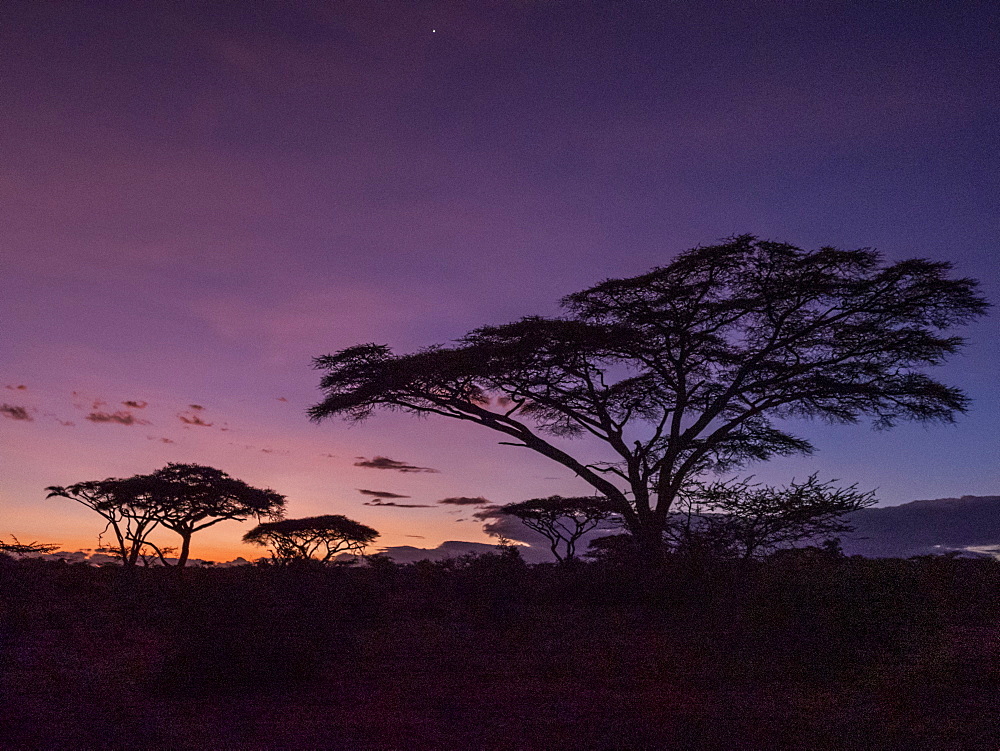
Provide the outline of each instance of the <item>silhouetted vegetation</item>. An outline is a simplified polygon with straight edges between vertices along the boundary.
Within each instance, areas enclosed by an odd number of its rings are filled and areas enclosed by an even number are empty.
[[[563,299],[562,318],[528,317],[512,324],[477,328],[450,346],[437,346],[400,356],[385,346],[364,343],[315,360],[325,398],[310,410],[315,421],[335,416],[361,421],[380,408],[446,416],[483,426],[568,468],[608,500],[651,560],[661,555],[663,534],[675,502],[696,479],[712,470],[731,470],[754,460],[812,451],[811,443],[788,432],[782,419],[796,416],[850,424],[867,417],[886,428],[902,420],[949,421],[968,404],[962,392],[930,378],[921,369],[941,364],[963,344],[951,331],[983,314],[987,307],[973,280],[949,278],[949,264],[916,259],[885,265],[876,251],[824,248],[814,251],[744,236],[719,245],[695,248],[639,277],[609,280]],[[569,453],[548,437],[592,436],[605,442],[617,460],[600,465]]]
[[[497,509],[498,513],[518,518],[524,525],[544,536],[550,542],[550,550],[558,561],[575,558],[577,543],[582,536],[594,529],[602,522],[613,516],[613,511],[607,500],[599,497],[573,497],[551,496],[546,498],[541,498],[506,504]]]
[[[908,560],[844,558],[828,551],[795,551],[763,560],[668,557],[660,570],[639,569],[615,553],[598,563],[528,566],[509,548],[500,553],[402,566],[378,557],[365,567],[336,567],[303,560],[294,565],[257,564],[225,569],[191,568],[182,579],[161,568],[125,570],[0,556],[0,647],[6,715],[0,726],[0,746],[7,748],[398,748],[591,749],[684,748],[995,748],[998,740],[997,700],[1000,687],[1000,564],[992,560],[929,558]]]
[[[21,557],[32,555],[49,553],[59,549],[59,545],[50,543],[41,543],[37,541],[33,541],[29,543],[23,543],[19,541],[17,537],[12,535],[9,543],[0,539],[0,553]]]
[[[189,559],[191,539],[194,533],[226,520],[244,521],[250,518],[281,518],[286,498],[272,490],[255,488],[215,468],[200,465],[172,463],[150,474],[77,483],[68,487],[54,486],[47,488],[50,497],[66,497],[94,510],[106,520],[105,534],[110,528],[118,545],[109,549],[126,567],[133,567],[144,557],[146,549],[153,549],[163,565],[168,565],[167,551],[150,540],[150,535],[160,526],[181,536],[181,546],[176,566],[184,567]]]
[[[243,542],[269,547],[274,560],[281,562],[315,560],[323,563],[331,561],[337,553],[350,553],[359,554],[380,535],[372,528],[341,515],[325,515],[296,519],[288,519],[262,523],[244,535]]]
[[[854,530],[846,515],[876,504],[875,492],[860,492],[855,486],[837,487],[831,482],[821,482],[813,475],[802,482],[791,482],[787,487],[777,488],[742,480],[733,480],[695,484],[681,496],[678,511],[669,518],[665,535],[669,549],[681,554],[706,554],[715,557],[762,557],[779,550],[809,545],[837,546],[841,536]]]

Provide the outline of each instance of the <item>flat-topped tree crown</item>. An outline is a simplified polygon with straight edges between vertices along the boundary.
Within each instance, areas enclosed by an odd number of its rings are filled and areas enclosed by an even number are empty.
[[[496,510],[501,514],[517,518],[526,526],[542,535],[548,540],[552,554],[559,562],[575,558],[576,545],[580,538],[606,520],[613,516],[613,510],[603,497],[565,497],[557,495],[506,504]]]
[[[145,546],[155,550],[164,564],[168,562],[160,549],[149,537],[158,526],[168,529],[181,536],[181,545],[176,565],[183,568],[189,559],[191,540],[194,533],[223,521],[244,521],[250,518],[281,518],[286,500],[284,496],[270,489],[258,489],[215,468],[194,464],[172,463],[149,474],[78,483],[67,488],[49,487],[49,495],[70,498],[96,511],[103,516],[116,536],[120,557],[128,565],[134,565]]]
[[[309,411],[315,421],[336,415],[359,421],[378,408],[442,415],[477,423],[506,435],[508,443],[528,447],[571,469],[606,498],[647,548],[659,547],[670,505],[688,482],[707,470],[735,468],[751,461],[813,450],[811,444],[774,421],[797,416],[850,424],[866,417],[879,427],[890,427],[901,420],[950,421],[969,404],[962,391],[930,378],[923,369],[941,364],[964,343],[953,330],[984,314],[988,306],[972,279],[950,278],[950,264],[919,259],[886,264],[876,250],[805,249],[743,235],[718,245],[694,248],[641,276],[608,280],[562,299],[563,317],[529,317],[510,324],[478,328],[449,346],[435,346],[410,355],[397,355],[384,345],[360,345],[315,360],[325,398]],[[593,436],[605,442],[619,458],[613,463],[589,463],[548,438],[552,436]]]
[[[337,554],[343,552],[360,553],[380,535],[377,530],[342,515],[325,515],[294,519],[285,519],[262,523],[244,535],[243,542],[270,547],[275,560],[283,561],[313,559],[328,562]]]
[[[124,481],[133,487],[135,493],[145,498],[147,503],[155,509],[160,525],[181,535],[182,543],[177,565],[183,567],[188,560],[192,534],[226,520],[245,521],[250,518],[281,518],[286,501],[284,496],[270,489],[256,488],[216,468],[195,464],[170,463],[149,475],[137,475]]]

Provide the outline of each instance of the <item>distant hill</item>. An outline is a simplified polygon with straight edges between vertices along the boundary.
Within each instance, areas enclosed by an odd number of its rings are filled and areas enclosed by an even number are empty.
[[[963,496],[959,498],[920,500],[891,507],[870,508],[852,514],[849,518],[856,531],[842,540],[844,550],[848,555],[858,554],[870,557],[901,557],[957,551],[980,553],[989,552],[975,549],[996,547],[1000,552],[1000,496]]]
[[[435,548],[421,548],[413,546],[397,546],[387,547],[380,550],[398,563],[411,563],[422,560],[439,560],[458,557],[470,553],[479,554],[499,552],[496,544],[460,541],[445,541]],[[551,559],[547,548],[542,549],[529,546],[520,546],[521,553],[528,562],[535,563]]]

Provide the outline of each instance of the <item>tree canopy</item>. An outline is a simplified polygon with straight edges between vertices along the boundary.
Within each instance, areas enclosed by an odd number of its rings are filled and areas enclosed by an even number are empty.
[[[155,511],[155,516],[160,525],[178,534],[182,540],[177,566],[183,567],[189,558],[191,537],[196,532],[226,520],[244,521],[250,518],[278,518],[282,515],[286,500],[284,496],[270,489],[256,488],[215,468],[196,464],[170,463],[165,467],[147,475],[137,475],[122,481],[126,489]]]
[[[344,552],[360,553],[380,535],[372,528],[341,515],[324,515],[315,517],[282,520],[262,523],[244,535],[243,542],[270,547],[274,558],[285,562],[298,559],[316,559],[328,563],[337,553]]]
[[[694,248],[641,276],[609,280],[564,298],[560,318],[527,317],[510,324],[478,328],[453,343],[399,356],[381,344],[361,344],[315,359],[325,397],[309,411],[315,421],[338,415],[357,422],[381,408],[420,414],[435,414],[478,424],[504,435],[508,444],[531,449],[567,467],[606,497],[645,549],[659,549],[670,508],[686,486],[705,471],[734,469],[751,461],[814,451],[811,443],[789,431],[786,418],[815,418],[837,423],[855,423],[866,417],[883,429],[905,420],[949,422],[969,405],[962,391],[930,378],[923,369],[941,364],[964,343],[953,330],[984,314],[988,306],[972,279],[950,277],[951,264],[915,258],[887,264],[875,250],[805,249],[744,235],[717,245]],[[590,462],[552,438],[590,436],[604,442],[616,458],[610,462]]]

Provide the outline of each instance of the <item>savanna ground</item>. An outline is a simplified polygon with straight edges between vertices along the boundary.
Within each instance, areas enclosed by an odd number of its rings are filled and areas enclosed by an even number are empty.
[[[673,560],[655,574],[615,561],[562,566],[527,566],[509,553],[398,567],[382,560],[370,567],[272,566],[184,570],[99,568],[44,561],[0,559],[0,668],[3,672],[0,748],[9,749],[326,749],[618,749],[679,748],[996,749],[1000,741],[1000,562],[952,559],[872,560],[801,554],[756,563]]]

